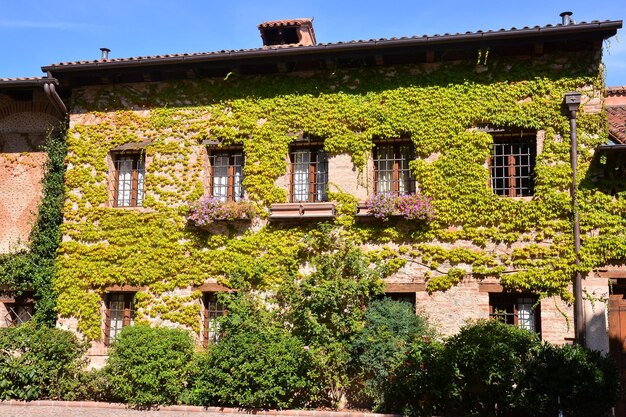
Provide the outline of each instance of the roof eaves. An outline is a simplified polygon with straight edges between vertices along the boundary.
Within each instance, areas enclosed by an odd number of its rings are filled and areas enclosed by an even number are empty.
[[[598,30],[615,31],[622,27],[622,21],[610,21],[582,22],[578,24],[565,26],[561,25],[553,25],[506,29],[502,29],[494,31],[483,31],[427,36],[429,35],[398,38],[383,38],[375,40],[328,43],[322,43],[310,46],[302,46],[232,50],[226,50],[215,52],[173,55],[123,58],[119,59],[71,62],[54,64],[42,67],[43,72],[60,72],[125,67],[131,67],[161,64],[173,64],[215,61],[234,59],[248,59],[260,57],[286,56],[320,52],[341,52],[347,50],[364,50],[391,47],[404,47],[455,43],[488,41],[530,37],[544,34],[548,35],[559,34],[584,33]]]
[[[0,78],[0,89],[5,88],[19,88],[38,87],[48,83],[53,83],[56,85],[60,84],[56,78],[48,77],[21,77],[19,78]]]

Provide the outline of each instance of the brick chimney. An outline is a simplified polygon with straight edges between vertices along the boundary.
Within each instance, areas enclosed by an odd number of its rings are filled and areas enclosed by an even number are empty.
[[[304,18],[300,19],[291,19],[263,22],[258,26],[263,42],[264,48],[283,46],[314,46],[316,43],[315,35],[312,24],[312,19]]]

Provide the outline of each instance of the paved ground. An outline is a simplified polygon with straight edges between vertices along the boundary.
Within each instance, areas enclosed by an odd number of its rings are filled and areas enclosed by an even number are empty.
[[[212,407],[208,408],[185,406],[164,407],[159,410],[143,410],[143,411],[128,409],[124,405],[90,402],[75,402],[35,401],[31,402],[7,401],[0,403],[0,417],[289,417],[396,417],[391,415],[356,412],[344,412],[296,410],[266,411],[251,411],[229,408],[218,408]]]

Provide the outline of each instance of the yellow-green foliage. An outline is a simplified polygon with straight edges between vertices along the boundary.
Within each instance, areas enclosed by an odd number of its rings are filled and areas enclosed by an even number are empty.
[[[364,166],[376,138],[408,137],[414,142],[418,158],[410,164],[422,192],[432,197],[437,217],[428,226],[401,221],[358,223],[352,217],[357,200],[340,191],[330,194],[339,204],[336,229],[359,244],[394,242],[403,246],[368,253],[374,260],[386,263],[391,274],[410,261],[430,266],[428,290],[446,290],[467,274],[500,276],[504,285],[568,297],[567,287],[573,272],[569,187],[569,123],[562,101],[565,92],[578,89],[598,96],[604,85],[595,58],[585,53],[514,61],[489,57],[488,71],[478,72],[473,62],[424,66],[402,66],[324,71],[306,75],[233,76],[226,78],[78,89],[74,104],[92,122],[75,125],[68,134],[69,147],[64,232],[67,237],[60,247],[56,285],[61,315],[79,317],[79,329],[90,338],[100,337],[98,301],[106,287],[115,284],[148,286],[141,305],[144,316],[159,316],[197,329],[197,298],[175,299],[173,289],[201,284],[211,277],[236,288],[270,288],[287,279],[295,279],[307,248],[306,233],[316,226],[267,226],[256,231],[213,233],[189,228],[185,218],[186,205],[203,194],[203,161],[195,157],[207,139],[242,145],[246,156],[244,184],[251,200],[262,210],[272,203],[286,201],[286,191],[275,185],[275,180],[286,172],[286,154],[298,132],[322,138],[329,153],[348,153],[357,166]],[[484,124],[505,128],[546,131],[542,152],[537,159],[535,196],[531,201],[497,197],[490,191],[486,161],[490,153],[491,135],[473,129]],[[591,235],[584,237],[582,256],[584,269],[626,258],[624,231],[625,200],[612,198],[591,187],[581,192],[582,228]],[[107,208],[108,152],[119,144],[152,140],[145,151],[148,159],[143,210]],[[579,113],[580,177],[584,179],[591,161],[591,150],[607,138],[604,114]],[[524,245],[508,256],[493,249],[494,245],[511,245],[517,241]],[[453,243],[463,241],[473,249],[441,249],[438,242]],[[557,70],[551,66],[557,58],[567,63]]]

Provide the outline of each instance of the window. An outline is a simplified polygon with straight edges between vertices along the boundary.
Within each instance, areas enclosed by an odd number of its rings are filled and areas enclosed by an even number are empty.
[[[117,336],[121,332],[122,328],[133,324],[135,314],[134,305],[134,299],[135,293],[126,292],[122,293],[108,293],[106,301],[105,336],[105,344],[109,345]]]
[[[537,297],[533,295],[498,293],[490,293],[489,297],[490,317],[501,320],[507,324],[514,325],[520,328],[540,333],[540,312]]]
[[[415,181],[412,173],[409,168],[409,162],[415,158],[414,144],[406,141],[399,142],[381,143],[376,145],[374,149],[375,189],[375,194],[386,193],[390,193],[394,195],[405,195],[415,192]]]
[[[114,180],[114,207],[137,207],[142,206],[144,194],[145,160],[143,153],[129,153],[125,154],[119,154],[113,157],[115,167]]]
[[[416,302],[416,294],[413,292],[401,292],[403,293],[395,292],[388,292],[390,293],[385,293],[383,298],[387,298],[393,301],[399,302],[403,302],[411,304],[415,310]]]
[[[320,202],[327,201],[328,161],[327,156],[323,149],[319,148],[296,148],[290,152],[290,202],[294,203],[299,202]]]
[[[220,333],[218,318],[225,314],[224,306],[218,302],[217,293],[209,292],[204,295],[203,301],[204,305],[203,320],[203,329],[204,335],[203,339],[205,346],[210,342],[214,343],[218,341]]]
[[[491,183],[492,188],[497,195],[513,197],[526,196],[532,196],[534,192],[534,183],[533,178],[536,155],[536,134],[519,132],[515,134],[511,133],[492,133],[494,140],[490,161]]]
[[[210,153],[209,158],[210,162],[211,190],[211,196],[218,199],[222,202],[233,201],[240,201],[244,195],[244,190],[242,185],[243,177],[244,156],[242,151],[217,151]]]
[[[26,295],[15,297],[12,301],[3,303],[6,310],[6,313],[4,319],[4,323],[5,327],[16,327],[31,320],[34,313],[34,303],[33,302],[32,295]]]

